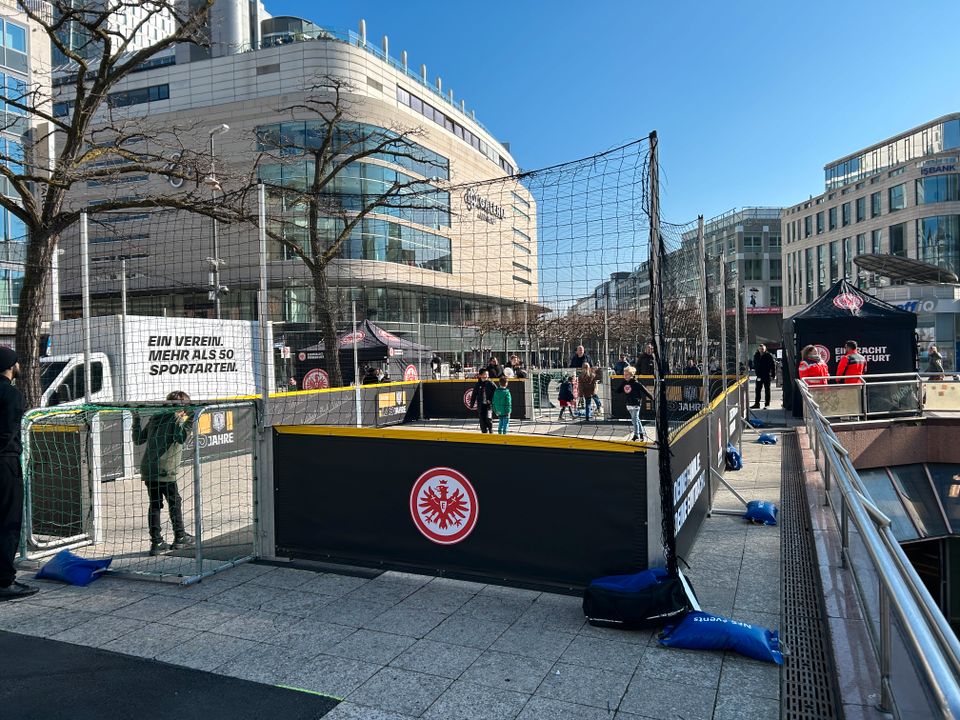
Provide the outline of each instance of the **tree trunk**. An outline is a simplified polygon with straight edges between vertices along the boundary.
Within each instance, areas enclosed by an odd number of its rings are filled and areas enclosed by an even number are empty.
[[[40,384],[40,333],[45,307],[51,270],[51,260],[55,245],[54,239],[49,236],[33,234],[28,243],[26,265],[28,269],[24,276],[19,302],[16,330],[16,349],[21,372],[16,384],[24,397],[26,408],[37,407],[40,403],[42,392]]]
[[[330,291],[325,272],[325,268],[321,267],[312,268],[314,291],[314,308],[316,319],[322,331],[326,357],[326,368],[329,378],[331,387],[343,387],[343,378],[339,356],[339,346],[335,320],[335,311],[330,295]]]

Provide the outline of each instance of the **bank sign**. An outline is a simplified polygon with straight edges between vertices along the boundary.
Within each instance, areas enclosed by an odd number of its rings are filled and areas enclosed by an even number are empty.
[[[955,157],[946,157],[925,161],[918,164],[921,176],[925,176],[953,172],[957,172],[958,159]]]

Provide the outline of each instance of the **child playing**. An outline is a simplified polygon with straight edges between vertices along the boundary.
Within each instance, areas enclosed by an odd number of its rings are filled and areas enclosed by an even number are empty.
[[[573,408],[575,401],[575,397],[573,389],[573,375],[567,375],[560,384],[558,395],[558,399],[560,406],[560,412],[558,420],[563,420],[565,410],[569,413],[571,421],[574,419],[574,412]]]
[[[645,431],[640,416],[644,396],[653,402],[653,397],[649,392],[636,378],[636,368],[629,366],[623,370],[624,382],[617,388],[616,392],[626,395],[626,406],[631,418],[634,430],[632,441],[646,441]]]
[[[512,397],[508,385],[508,378],[504,376],[499,379],[499,386],[496,390],[493,399],[493,410],[499,418],[498,434],[508,434],[509,423],[512,410]]]
[[[491,415],[493,398],[497,388],[489,379],[489,371],[483,367],[478,373],[476,384],[471,395],[470,409],[477,408],[481,433],[492,433],[492,420]]]
[[[190,418],[185,410],[163,410],[151,417],[145,427],[141,427],[140,415],[134,412],[132,430],[133,442],[138,445],[147,444],[141,463],[141,476],[147,488],[149,500],[148,523],[151,544],[149,554],[155,556],[166,550],[192,547],[195,539],[186,532],[183,519],[182,500],[177,487],[177,476],[182,458],[183,446],[190,433]],[[174,534],[173,544],[169,545],[162,539],[161,514],[164,498],[166,498]],[[169,402],[187,403],[191,399],[183,391],[173,391],[166,397]]]

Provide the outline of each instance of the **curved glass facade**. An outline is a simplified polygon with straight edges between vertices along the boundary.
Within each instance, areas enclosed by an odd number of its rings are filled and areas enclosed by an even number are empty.
[[[960,273],[960,215],[943,215],[924,218],[916,221],[917,229],[918,255],[919,259],[955,273]]]

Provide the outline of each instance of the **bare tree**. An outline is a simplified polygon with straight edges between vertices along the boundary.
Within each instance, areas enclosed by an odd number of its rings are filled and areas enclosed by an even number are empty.
[[[169,192],[144,196],[127,192],[97,205],[103,211],[137,208],[174,208],[229,220],[242,216],[220,197],[215,203],[200,185],[209,168],[209,155],[185,145],[183,129],[151,127],[140,111],[125,107],[130,99],[115,90],[122,80],[158,54],[180,43],[205,44],[210,0],[183,3],[176,0],[53,0],[49,4],[17,0],[16,4],[44,35],[34,36],[33,43],[48,42],[68,60],[54,99],[51,79],[43,67],[33,70],[34,85],[4,90],[7,109],[21,117],[10,120],[30,126],[22,147],[8,143],[6,153],[0,153],[0,174],[10,191],[0,195],[0,205],[23,222],[27,231],[25,272],[17,317],[16,345],[22,368],[20,387],[29,406],[38,404],[41,394],[39,378],[39,340],[45,302],[49,291],[52,258],[61,234],[77,222],[85,207],[69,198],[73,187],[118,184],[135,176],[157,176],[169,179]],[[172,20],[174,29],[169,35],[136,50],[133,41],[158,15]],[[121,31],[115,17],[130,8],[140,8],[139,22]],[[81,48],[65,40],[67,36],[85,38]]]
[[[266,233],[307,267],[311,275],[314,293],[314,312],[327,348],[327,369],[333,386],[343,385],[341,366],[336,346],[336,318],[339,308],[328,275],[332,262],[341,257],[344,245],[365,218],[372,213],[400,210],[432,210],[438,205],[436,185],[405,173],[386,170],[388,178],[377,191],[364,193],[362,187],[352,193],[341,180],[362,161],[376,159],[402,165],[405,160],[415,164],[424,176],[425,170],[442,168],[440,162],[424,152],[414,139],[424,133],[420,128],[380,128],[356,122],[349,100],[351,85],[340,77],[322,76],[307,90],[303,101],[280,109],[294,120],[305,122],[303,133],[262,133],[258,140],[267,157],[286,166],[303,166],[303,184],[265,179],[273,203],[280,203]]]

